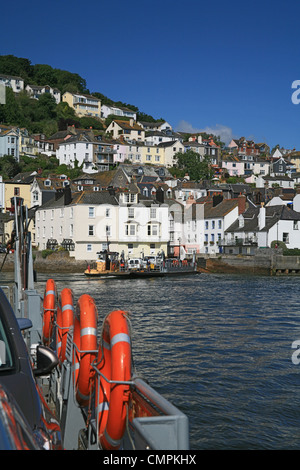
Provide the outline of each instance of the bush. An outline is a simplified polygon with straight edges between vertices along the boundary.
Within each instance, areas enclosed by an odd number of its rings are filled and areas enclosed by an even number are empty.
[[[44,258],[46,258],[53,253],[53,250],[49,249],[44,249],[46,250],[42,250],[41,255],[42,253],[42,258],[46,259]]]
[[[299,248],[296,248],[292,249],[284,249],[283,251],[283,255],[286,256],[300,256],[300,250]]]

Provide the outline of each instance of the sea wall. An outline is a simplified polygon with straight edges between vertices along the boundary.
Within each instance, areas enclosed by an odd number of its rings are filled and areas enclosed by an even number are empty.
[[[256,254],[251,256],[243,255],[229,255],[209,256],[201,258],[198,258],[198,267],[200,271],[214,273],[247,274],[272,275],[300,275],[300,256],[283,256],[282,250],[277,249],[263,249],[257,250]]]
[[[200,266],[198,265],[201,272],[202,269],[203,271],[212,273],[245,274],[270,275],[271,271],[271,258],[264,256],[254,256],[232,255],[222,255],[224,256],[212,257],[206,258],[205,263],[205,268],[202,262]]]
[[[79,273],[83,273],[87,266],[87,261],[77,261],[73,258],[69,256],[69,253],[64,251],[52,253],[45,258],[43,258],[41,252],[35,251],[33,256],[34,258],[34,270],[37,272],[53,273],[54,272]],[[0,267],[3,263],[2,271],[2,272],[6,272],[13,271],[14,267],[14,254],[8,254],[5,258],[5,254],[0,254]],[[4,258],[6,259],[3,265]]]

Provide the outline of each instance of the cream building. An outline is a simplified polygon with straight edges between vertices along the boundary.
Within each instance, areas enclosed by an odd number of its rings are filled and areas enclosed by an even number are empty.
[[[152,254],[156,254],[162,250],[166,253],[168,240],[168,206],[163,204],[156,204],[151,200],[142,197],[136,193],[125,192],[116,194],[112,191],[84,191],[71,197],[66,190],[64,196],[56,200],[50,201],[39,208],[36,213],[36,243],[40,250],[46,249],[50,242],[62,245],[67,242],[72,242],[73,248],[69,254],[79,260],[96,261],[98,252],[108,248],[121,254],[123,250],[125,258],[145,256]]]
[[[81,94],[74,94],[69,92],[65,92],[62,96],[62,101],[67,103],[70,107],[74,109],[78,117],[90,116],[91,117],[101,117],[101,101],[97,98],[93,96],[89,95]]]

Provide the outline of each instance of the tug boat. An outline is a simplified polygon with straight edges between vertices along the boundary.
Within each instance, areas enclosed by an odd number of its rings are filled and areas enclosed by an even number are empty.
[[[108,450],[112,451],[133,450],[189,450],[189,432],[187,416],[169,402],[149,385],[134,368],[132,357],[132,345],[130,321],[128,313],[121,310],[114,310],[101,319],[94,300],[88,293],[84,293],[76,299],[72,290],[65,288],[58,292],[55,280],[51,278],[47,280],[43,297],[34,289],[34,277],[32,256],[31,235],[28,229],[29,222],[27,210],[19,199],[15,197],[15,238],[14,242],[15,264],[15,276],[13,290],[12,311],[22,328],[22,336],[34,374],[36,387],[40,392],[40,405],[46,407],[51,416],[46,429],[49,449],[60,448],[68,450]],[[58,434],[61,440],[61,446],[56,445]],[[0,388],[3,381],[0,369]]]
[[[119,260],[119,253],[105,250],[97,253],[98,257],[96,262],[92,267],[90,264],[84,272],[85,275],[91,278],[107,277],[116,278],[132,278],[155,277],[159,277],[192,274],[199,274],[194,256],[192,260],[173,258],[165,258],[163,254],[157,257],[131,258],[125,260],[123,255]]]

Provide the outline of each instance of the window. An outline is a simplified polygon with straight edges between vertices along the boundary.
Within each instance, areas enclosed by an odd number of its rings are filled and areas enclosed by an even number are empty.
[[[215,229],[215,222],[213,219],[212,224],[212,229]]]
[[[158,225],[154,224],[148,224],[148,229],[147,227],[148,231],[147,229],[148,233],[148,236],[157,236],[158,234]]]
[[[289,233],[283,233],[283,236],[282,241],[287,244],[289,243]]]
[[[155,220],[156,216],[156,208],[150,208],[150,218],[154,218]]]
[[[39,192],[35,191],[33,193],[33,200],[34,204],[36,202],[38,202],[38,193]]]
[[[110,236],[111,234],[111,226],[108,226],[107,224],[106,229],[106,236]]]
[[[136,225],[134,224],[126,224],[125,227],[125,233],[126,235],[135,236],[136,234]]]
[[[54,210],[51,210],[51,220],[55,219],[54,218]]]
[[[72,220],[73,216],[73,207],[71,207],[70,210],[70,217]]]
[[[205,229],[208,229],[208,221],[205,221]]]
[[[106,208],[106,213],[105,211],[106,215],[107,218],[110,217],[110,209],[108,208]]]
[[[221,229],[222,227],[222,222],[220,219],[218,222],[218,228]]]
[[[130,207],[129,209],[128,207],[128,218],[134,218],[134,208]]]
[[[298,221],[293,221],[293,228],[294,230],[298,230]]]
[[[73,224],[70,224],[70,235],[72,238],[73,234]]]
[[[89,225],[88,228],[88,235],[90,236],[94,236],[94,225]]]
[[[95,208],[93,207],[89,207],[89,218],[94,218],[95,216]]]
[[[91,244],[87,244],[86,247],[87,252],[92,252],[92,245]]]
[[[20,194],[20,188],[19,187],[15,187],[14,190],[14,196],[19,196]]]

